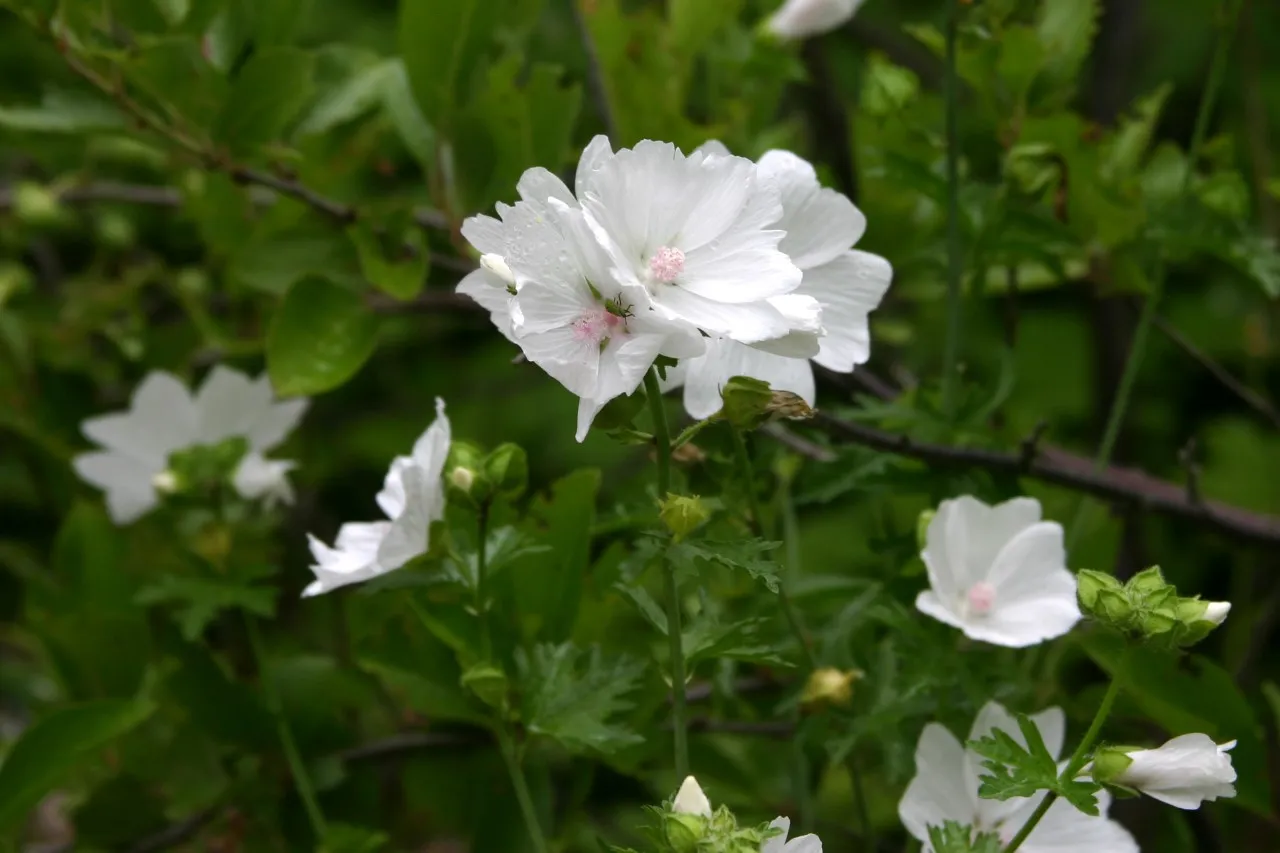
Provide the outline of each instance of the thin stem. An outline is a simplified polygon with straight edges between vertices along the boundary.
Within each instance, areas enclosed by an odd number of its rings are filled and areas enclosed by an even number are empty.
[[[854,796],[857,806],[862,838],[862,846],[864,850],[875,851],[878,846],[873,823],[870,814],[863,776],[855,755],[852,751],[845,758],[845,766],[851,780]]]
[[[1120,692],[1127,667],[1127,654],[1123,656],[1115,673],[1087,731],[1059,776],[1061,782],[1072,781],[1084,765]],[[1049,792],[1026,822],[1005,848],[1004,853],[1014,853],[1030,835],[1057,798],[1057,793]]]
[[[536,853],[547,853],[547,846],[521,765],[520,757],[513,739],[503,725],[494,727],[501,751],[527,829]]]
[[[959,159],[958,104],[957,39],[961,0],[953,0],[946,32],[945,125],[946,137],[947,223],[946,239],[948,260],[946,298],[947,320],[945,335],[942,384],[943,410],[949,418],[954,414],[957,401],[957,368],[961,330],[961,293],[963,260],[959,217]]]
[[[663,554],[662,559],[671,672],[675,767],[678,778],[682,779],[689,775],[688,739],[685,685],[686,680],[682,630],[681,603],[674,565]],[[670,491],[670,467],[671,447],[670,434],[656,368],[645,375],[644,385],[652,417],[657,456],[657,483],[659,500],[663,500]]]
[[[327,824],[316,798],[313,786],[299,752],[279,697],[271,685],[265,666],[265,656],[260,636],[253,618],[246,613],[244,617],[246,631],[255,659],[259,677],[269,709],[276,719],[279,737],[298,793],[303,803],[315,838],[322,843],[327,835]]]
[[[1103,438],[1094,461],[1095,473],[1104,470],[1109,464],[1127,412],[1138,373],[1141,366],[1150,332],[1164,290],[1165,264],[1162,259],[1156,262],[1151,279],[1151,288],[1144,301],[1119,384],[1109,412]],[[1200,101],[1187,159],[1182,188],[1182,198],[1186,198],[1191,189],[1192,178],[1220,90],[1224,81],[1231,39],[1240,4],[1231,0],[1221,0],[1219,7],[1219,29],[1206,85]],[[1089,510],[1088,499],[1082,499],[1071,525],[1068,546],[1076,540]]]
[[[481,627],[481,637],[483,656],[487,662],[492,656],[492,637],[487,612],[487,538],[489,507],[487,503],[479,507],[477,514],[477,549],[475,607]]]

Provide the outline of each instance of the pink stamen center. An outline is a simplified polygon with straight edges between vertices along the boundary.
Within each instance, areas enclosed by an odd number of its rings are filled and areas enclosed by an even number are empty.
[[[684,269],[685,255],[683,251],[677,248],[662,245],[652,256],[649,262],[649,270],[656,281],[667,283],[674,282]]]
[[[996,596],[996,589],[990,582],[980,581],[972,586],[967,593],[967,601],[969,609],[972,614],[980,616],[987,615],[991,610],[994,604]]]
[[[622,324],[623,319],[602,307],[596,307],[588,310],[572,323],[573,332],[576,340],[598,344],[608,339],[618,326]]]

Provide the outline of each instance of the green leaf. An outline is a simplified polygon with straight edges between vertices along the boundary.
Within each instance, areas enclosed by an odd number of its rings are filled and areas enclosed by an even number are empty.
[[[1098,0],[1046,0],[1041,5],[1041,11],[1036,26],[1038,34],[1047,54],[1047,73],[1054,82],[1065,83],[1074,80],[1088,55],[1101,12]]]
[[[244,286],[282,297],[295,282],[307,275],[321,276],[330,281],[354,289],[364,285],[357,254],[353,245],[327,227],[322,231],[307,227],[260,235],[246,241],[234,251],[230,259],[227,272],[228,277]],[[208,211],[211,219],[218,213],[217,209]]]
[[[0,127],[15,131],[54,133],[84,133],[103,130],[114,130],[126,127],[124,117],[111,103],[97,97],[77,93],[53,90],[46,92],[39,106],[0,106]]]
[[[778,592],[777,565],[763,554],[776,548],[782,543],[751,538],[733,540],[702,540],[684,541],[667,546],[667,554],[678,570],[694,576],[700,563],[710,563],[735,571],[743,571],[755,580],[759,580],[772,592]]]
[[[319,853],[376,853],[385,849],[390,842],[390,838],[386,833],[369,828],[337,823],[330,823],[327,828],[327,833]]]
[[[279,139],[292,121],[309,101],[312,91],[313,57],[304,51],[293,48],[273,48],[255,53],[246,63],[234,80],[228,99],[213,126],[214,138],[236,154],[250,153],[260,146]]]
[[[737,21],[743,5],[743,0],[719,0],[713,3],[702,0],[667,0],[668,16],[674,48],[680,54],[686,57],[689,63],[711,43],[719,33]]]
[[[636,688],[644,671],[643,664],[628,658],[606,658],[597,646],[583,652],[569,642],[558,645],[540,644],[527,654],[518,649],[517,660],[523,686],[521,717],[530,732],[552,738],[569,750],[611,752],[644,740],[639,735],[612,721],[614,716],[634,706],[624,696]]]
[[[438,126],[449,127],[461,105],[467,101],[471,84],[479,70],[502,12],[502,5],[488,0],[401,0],[398,33],[399,49],[411,88],[427,120]]]
[[[326,91],[311,108],[296,129],[297,135],[302,136],[327,133],[337,127],[369,113],[381,104],[392,79],[399,73],[397,60],[384,60],[358,70],[340,84]]]
[[[1002,846],[999,835],[991,832],[982,832],[974,836],[973,827],[954,821],[948,820],[941,826],[929,826],[930,843],[935,853],[1000,853]]]
[[[275,312],[268,330],[266,346],[268,372],[276,392],[283,396],[315,394],[334,389],[354,376],[375,349],[379,326],[378,319],[368,309],[359,295],[319,277],[309,277],[296,282]]]
[[[1017,714],[1016,718],[1019,729],[1026,743],[1025,747],[1007,732],[997,729],[981,739],[969,743],[967,747],[986,759],[982,766],[990,773],[981,777],[979,796],[1004,801],[1012,798],[1029,797],[1040,791],[1054,791],[1087,815],[1097,816],[1099,812],[1095,795],[1099,785],[1073,780],[1060,780],[1057,762],[1047,749],[1036,724],[1024,714]]]
[[[190,0],[153,0],[155,6],[170,27],[175,27],[181,24],[190,11]]]
[[[382,104],[387,116],[406,148],[421,165],[434,167],[436,144],[435,131],[427,121],[413,96],[403,62],[397,58],[383,90]]]
[[[151,702],[140,700],[102,700],[61,707],[35,723],[22,734],[0,767],[0,830],[9,829],[20,820],[77,765],[148,718],[155,708]]]
[[[257,586],[246,580],[217,577],[202,578],[173,575],[163,575],[139,591],[136,601],[141,605],[175,603],[174,614],[186,641],[197,641],[208,625],[224,610],[238,609],[266,618],[275,616],[275,600],[278,590],[270,586]]]
[[[699,662],[723,658],[779,667],[793,667],[793,663],[786,658],[779,647],[761,642],[759,636],[770,620],[753,618],[724,623],[708,611],[704,611],[683,631],[683,646],[687,660],[690,666]]]
[[[347,229],[347,234],[356,248],[364,276],[380,290],[398,300],[407,301],[417,296],[424,286],[429,269],[429,255],[424,234],[410,223],[407,229],[397,229],[398,238],[377,232],[364,221],[358,221]]]

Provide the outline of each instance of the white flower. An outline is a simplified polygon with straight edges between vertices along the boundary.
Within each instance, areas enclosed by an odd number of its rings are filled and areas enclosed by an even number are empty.
[[[303,597],[326,593],[343,586],[368,580],[398,569],[410,560],[426,552],[431,523],[443,517],[445,501],[442,473],[451,442],[450,424],[444,412],[444,401],[436,399],[436,419],[416,441],[409,456],[398,456],[393,460],[376,501],[389,520],[376,522],[352,522],[341,525],[333,548],[308,534],[310,548],[316,563],[310,567],[318,578],[304,589]]]
[[[1040,502],[1031,498],[1017,498],[992,507],[971,496],[943,501],[929,524],[923,556],[931,588],[920,593],[915,606],[924,613],[961,630],[970,638],[1008,647],[1026,647],[1067,633],[1081,617],[1076,600],[1076,577],[1066,568],[1062,528],[1058,523],[1042,521]]]
[[[1197,733],[1178,736],[1156,749],[1125,751],[1130,763],[1123,771],[1107,780],[1115,784],[1134,789],[1162,802],[1184,810],[1198,809],[1203,801],[1214,801],[1220,797],[1234,797],[1236,792],[1234,786],[1237,776],[1228,752],[1236,745],[1236,740],[1218,745],[1206,734]]]
[[[674,813],[698,815],[704,817],[712,817],[712,808],[709,800],[694,777],[688,775],[682,783],[673,801],[672,809]]]
[[[785,233],[772,226],[783,216],[778,190],[759,176],[751,160],[702,150],[685,155],[672,144],[644,140],[631,149],[612,151],[606,137],[598,136],[584,152],[577,173],[576,196],[588,215],[586,221],[612,257],[614,275],[621,284],[645,288],[656,310],[668,318],[686,322],[713,336],[725,336],[744,344],[783,339],[798,329],[811,333],[791,343],[795,355],[810,355],[816,350],[817,310],[811,299],[798,296],[778,303],[773,299],[794,293],[803,275],[779,247]]]
[[[770,828],[781,829],[781,834],[767,840],[761,846],[760,853],[822,853],[822,843],[816,835],[808,834],[788,841],[790,822],[789,818],[783,817],[778,817],[770,824]]]
[[[803,273],[802,282],[794,293],[773,301],[810,297],[818,303],[823,334],[816,338],[818,349],[812,360],[833,371],[847,373],[870,358],[869,313],[878,306],[891,281],[892,269],[884,258],[850,248],[865,233],[866,218],[848,198],[832,189],[821,187],[813,165],[788,151],[768,151],[757,164],[757,175],[780,192],[782,215],[772,226],[787,232],[779,247]],[[684,383],[684,405],[690,416],[699,419],[709,417],[721,408],[720,390],[731,377],[742,374],[767,382],[773,389],[793,392],[813,406],[816,397],[813,370],[804,358],[788,357],[787,343],[798,343],[801,336],[792,333],[781,341],[765,341],[750,348],[723,336],[708,341],[706,355],[682,363],[674,375],[669,374],[666,389]],[[698,150],[712,156],[729,156],[725,147],[713,141]]]
[[[583,210],[562,200],[568,189],[563,189],[540,203],[523,201],[501,209],[502,263],[515,281],[516,294],[505,302],[506,315],[491,309],[491,316],[508,323],[509,337],[523,349],[525,355],[580,398],[576,438],[583,440],[596,414],[612,398],[635,391],[659,354],[681,359],[702,353],[703,340],[694,327],[664,318],[652,309],[648,294],[642,286],[622,284],[615,277],[610,256],[594,235]],[[497,247],[480,233],[486,228],[496,232],[489,220],[470,229],[473,237]]]
[[[276,402],[268,377],[264,375],[254,381],[235,370],[220,365],[213,368],[194,397],[180,380],[165,371],[151,371],[133,393],[129,411],[87,419],[82,425],[82,433],[106,449],[78,455],[72,465],[81,478],[105,491],[109,515],[118,525],[133,522],[158,504],[157,486],[175,486],[176,480],[168,469],[170,454],[197,446],[218,444],[231,438],[244,437],[250,447],[234,475],[233,486],[247,499],[291,500],[292,494],[285,476],[293,463],[266,460],[263,455],[281,443],[296,425],[309,404],[305,398]]]
[[[766,30],[781,39],[801,39],[821,34],[837,28],[852,18],[864,0],[787,0],[765,23]]]
[[[927,829],[950,820],[973,826],[976,831],[996,833],[1004,845],[1023,827],[1046,793],[1027,798],[1016,798],[1004,801],[978,797],[983,758],[965,748],[944,726],[933,722],[924,728],[915,751],[916,773],[899,803],[899,818],[910,834],[924,844],[923,853],[933,853]],[[1120,824],[1106,818],[1111,796],[1104,790],[1098,794],[1100,817],[1087,816],[1065,800],[1056,800],[1019,849],[1021,853],[1067,853],[1074,850],[1095,853],[1137,853],[1139,848],[1130,834]],[[981,709],[967,739],[976,740],[996,729],[1003,730],[1025,747],[1025,742],[1013,717],[999,703],[989,702]],[[1032,716],[1049,752],[1057,759],[1062,750],[1065,733],[1065,718],[1060,708],[1052,708]]]

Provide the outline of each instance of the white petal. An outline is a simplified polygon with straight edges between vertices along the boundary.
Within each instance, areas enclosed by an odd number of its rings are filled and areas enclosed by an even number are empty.
[[[638,388],[656,358],[664,340],[663,336],[652,334],[627,334],[613,336],[601,354],[597,386],[592,397],[599,401],[607,401],[621,395],[629,395]]]
[[[732,376],[746,376],[766,382],[775,390],[785,390],[796,394],[812,405],[816,396],[812,369],[806,360],[780,357],[727,339],[713,339],[708,341],[706,355],[688,362],[685,383],[684,401],[686,410],[694,419],[704,419],[718,412],[722,406],[721,391]]]
[[[1203,615],[1203,619],[1217,625],[1221,625],[1227,617],[1231,608],[1231,602],[1209,602]]]
[[[486,215],[475,215],[464,220],[461,230],[462,235],[474,247],[483,254],[494,253],[501,255],[506,250],[507,240],[506,227],[502,221]]]
[[[430,479],[442,477],[443,470],[451,444],[451,424],[445,413],[445,403],[442,398],[436,397],[435,402],[436,419],[415,442],[412,451],[412,456],[416,463],[424,469]]]
[[[734,156],[724,144],[717,140],[709,140],[695,150],[693,154],[700,154],[705,157]]]
[[[803,275],[786,254],[776,248],[782,232],[774,230],[740,229],[700,248],[687,252],[683,272],[677,280],[678,287],[719,302],[734,304],[748,303],[793,292],[800,286]]]
[[[540,333],[521,336],[519,342],[526,357],[539,366],[578,397],[591,397],[597,387],[600,364],[599,345],[587,340],[580,340],[572,329],[562,328]]]
[[[377,550],[392,526],[387,522],[370,523],[349,523],[341,526],[334,548],[331,548],[308,534],[309,546],[315,561],[311,568],[317,579],[306,587],[302,595],[308,597],[329,592],[337,588],[373,578],[384,572],[377,562]]]
[[[978,780],[966,775],[964,749],[958,740],[944,727],[936,723],[929,723],[922,732],[915,753],[916,774],[908,786],[898,806],[899,818],[909,833],[918,840],[928,843],[928,827],[941,825],[950,819],[967,824],[973,820]]]
[[[1040,504],[1032,498],[1019,498],[991,507],[969,495],[941,502],[927,532],[927,546],[922,556],[930,570],[931,585],[945,602],[968,591],[975,583],[987,580],[995,560],[1001,550],[1018,532],[1040,520]]]
[[[693,776],[687,776],[683,781],[673,801],[672,809],[675,813],[699,815],[705,817],[711,817],[712,813],[711,803]]]
[[[477,269],[463,278],[456,287],[457,292],[468,296],[489,312],[490,320],[505,337],[514,343],[516,339],[512,328],[512,303],[513,297],[500,278],[487,269]]]
[[[802,39],[821,34],[839,27],[853,16],[864,0],[786,0],[782,7],[766,22],[766,28],[780,39]]]
[[[822,853],[822,843],[816,835],[810,834],[799,837],[788,842],[784,849],[785,853]]]
[[[655,305],[666,315],[692,324],[709,334],[727,336],[744,343],[752,343],[781,337],[789,333],[790,327],[785,317],[775,308],[763,300],[746,304],[727,304],[699,296],[682,287],[665,287],[655,295]]]
[[[526,335],[564,329],[582,316],[586,312],[592,310],[596,304],[589,290],[574,283],[557,284],[553,283],[531,282],[523,286],[515,298],[520,310],[521,319],[516,329],[517,337],[523,339]]]
[[[784,214],[776,226],[787,233],[779,247],[803,270],[829,263],[848,250],[860,239],[866,229],[866,218],[848,198],[832,189],[822,188],[811,164],[791,152],[772,150],[764,154],[758,162],[759,173],[779,190]]]
[[[403,511],[392,520],[390,528],[378,548],[377,561],[383,571],[388,572],[399,568],[412,559],[427,552],[430,524],[443,516],[443,487],[438,478],[432,479],[424,469],[413,463],[403,469],[402,478],[404,497]]]
[[[1064,800],[1058,800],[1052,805],[1021,847],[1022,853],[1117,853],[1138,853],[1139,848],[1132,836],[1121,824],[1105,817],[1106,808],[1098,818],[1086,815]],[[1018,813],[1009,820],[1001,834],[1006,838],[1011,837],[1027,821],[1038,802],[1038,798],[1029,798]],[[1105,790],[1100,795],[1101,799],[1107,796]]]
[[[269,506],[277,502],[291,504],[294,498],[292,489],[287,477],[287,472],[296,466],[294,462],[281,460],[269,460],[252,450],[242,458],[233,475],[232,482],[233,486],[242,497],[251,500],[263,498]]]
[[[1219,746],[1208,735],[1198,733],[1178,736],[1156,749],[1129,752],[1131,763],[1115,781],[1120,784],[1137,789],[1157,800],[1181,809],[1198,809],[1203,801],[1234,796],[1237,773],[1227,752],[1235,745],[1234,741]]]
[[[272,402],[272,392],[268,383],[255,383],[244,374],[221,365],[215,365],[196,394],[194,400],[199,422],[199,444],[215,444],[235,436],[247,436],[250,428],[266,411]]]
[[[1018,647],[1029,645],[1067,633],[1081,618],[1077,602],[1075,577],[1065,566],[1062,527],[1054,522],[1038,522],[1015,535],[998,554],[987,580],[996,588],[994,609],[974,625],[990,635],[978,638],[1004,645]]]
[[[878,306],[892,279],[892,269],[888,262],[878,256],[854,250],[843,253],[831,262],[805,270],[803,280],[795,293],[815,297],[822,305],[822,321],[826,333],[818,342],[820,350],[815,359],[821,365],[837,372],[851,372],[855,366],[866,362],[870,355],[869,313]]]
[[[584,150],[580,158],[575,177],[575,193],[578,199],[582,198],[585,190],[589,188],[593,174],[615,155],[607,137],[601,134],[594,137]]]
[[[158,499],[151,480],[163,467],[163,462],[159,465],[148,465],[122,453],[111,451],[100,451],[77,455],[72,461],[73,468],[82,479],[104,491],[107,508],[112,521],[118,525],[128,524],[145,514],[157,505]]]
[[[769,824],[771,829],[780,829],[782,833],[764,841],[760,849],[760,853],[782,853],[788,847],[787,841],[790,825],[789,817],[779,816]]]
[[[557,176],[545,168],[535,167],[525,171],[517,184],[517,191],[522,199],[536,206],[546,206],[550,198],[574,207],[578,206],[577,201],[568,188]]]
[[[193,446],[198,440],[198,423],[195,406],[185,386],[171,374],[154,370],[148,374],[133,394],[129,412],[88,419],[82,425],[82,433],[108,450],[116,450],[144,463],[159,464],[157,471],[164,467],[171,452]]]

